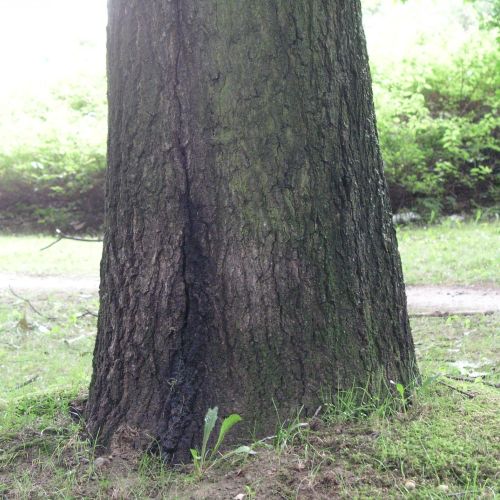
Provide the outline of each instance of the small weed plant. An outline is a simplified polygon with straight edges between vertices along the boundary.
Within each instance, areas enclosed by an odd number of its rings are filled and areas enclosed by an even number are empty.
[[[399,397],[399,399],[401,406],[402,410],[406,413],[407,407],[407,398],[406,389],[404,385],[400,383],[397,383],[391,380],[390,382],[395,388]]]
[[[203,437],[201,451],[194,449],[190,450],[194,461],[194,465],[196,473],[201,475],[209,468],[216,463],[217,460],[226,459],[235,455],[249,455],[254,453],[250,446],[241,446],[234,450],[224,454],[217,458],[217,453],[227,434],[231,429],[235,425],[242,420],[241,416],[237,414],[231,414],[223,420],[216,443],[212,449],[208,449],[208,443],[211,435],[215,427],[218,417],[218,407],[208,409],[204,421]]]

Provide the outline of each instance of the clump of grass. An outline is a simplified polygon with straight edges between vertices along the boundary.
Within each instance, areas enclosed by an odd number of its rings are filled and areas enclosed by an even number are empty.
[[[354,386],[346,390],[338,390],[333,394],[324,395],[323,398],[325,410],[323,417],[327,423],[338,422],[343,422],[366,417],[376,409],[376,406],[371,395],[363,388]]]
[[[296,416],[290,420],[282,420],[279,414],[278,408],[274,402],[277,418],[276,433],[273,437],[273,445],[278,455],[288,448],[305,442],[309,427],[308,423],[301,419],[302,408],[298,410]]]
[[[323,401],[323,412],[322,417],[325,422],[330,423],[348,422],[365,419],[373,415],[377,417],[386,417],[391,416],[401,411],[405,411],[409,401],[411,391],[400,383],[391,380],[387,383],[379,386],[378,390],[370,390],[368,386],[362,387],[354,385],[347,389],[339,389],[334,392],[323,393],[322,397]]]

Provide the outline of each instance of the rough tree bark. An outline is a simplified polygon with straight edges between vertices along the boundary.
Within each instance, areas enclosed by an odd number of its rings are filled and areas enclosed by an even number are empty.
[[[370,79],[359,0],[110,0],[108,36],[109,131],[105,243],[101,268],[100,309],[92,379],[86,412],[88,428],[106,445],[126,426],[156,439],[169,460],[187,460],[189,448],[199,444],[204,414],[209,406],[219,405],[221,415],[237,411],[257,434],[273,431],[276,418],[274,404],[283,413],[303,407],[304,415],[318,408],[322,393],[359,384],[374,389],[390,379],[407,384],[416,373],[401,267],[390,212],[376,130]]]

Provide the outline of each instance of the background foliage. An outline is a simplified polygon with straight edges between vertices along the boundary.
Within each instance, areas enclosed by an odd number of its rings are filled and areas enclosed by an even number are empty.
[[[64,84],[56,87],[44,96],[22,104],[23,113],[15,114],[9,125],[15,132],[22,131],[17,138],[12,136],[8,147],[4,145],[0,151],[0,207],[5,223],[21,224],[25,221],[50,229],[57,227],[80,229],[96,229],[102,224],[105,153],[106,106],[104,80]]]
[[[105,71],[105,45],[106,3],[101,0],[1,0],[0,5],[0,52],[2,56],[3,77],[0,81],[0,229],[25,230],[39,229],[52,230],[56,227],[72,230],[90,231],[99,228],[102,222],[107,118]]]
[[[380,140],[394,211],[410,209],[427,216],[498,204],[500,198],[499,133],[500,73],[498,33],[499,0],[409,0],[403,3],[390,0],[364,0],[365,24],[371,60]],[[30,74],[30,83],[1,93],[0,104],[0,227],[18,230],[33,229],[98,230],[102,222],[104,187],[106,112],[103,29],[98,35],[85,33],[73,38],[73,52],[63,61],[66,71],[54,71],[57,61],[46,65],[44,71],[53,77],[42,83],[37,74]]]
[[[376,33],[377,39],[370,44],[375,97],[381,146],[383,152],[393,205],[396,211],[405,207],[425,213],[453,212],[498,203],[500,174],[498,161],[499,135],[500,72],[497,29],[492,22],[494,10],[498,9],[499,1],[466,3],[458,1],[443,2],[439,5],[434,2],[414,1],[404,5],[378,6],[372,16],[372,22],[377,22],[378,17],[392,18],[396,24],[399,16],[409,16],[420,29],[406,34],[406,45],[394,48],[394,32]]]

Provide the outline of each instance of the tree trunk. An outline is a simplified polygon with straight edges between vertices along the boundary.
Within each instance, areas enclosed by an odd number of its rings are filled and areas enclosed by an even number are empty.
[[[324,393],[359,385],[374,391],[390,379],[407,385],[417,372],[408,320],[404,287],[378,143],[359,0],[110,0],[108,38],[109,130],[105,243],[101,268],[100,309],[92,379],[87,410],[88,427],[106,446],[126,427],[156,440],[167,458],[176,461],[189,459],[189,448],[199,445],[206,408],[219,405],[219,414],[239,413],[247,424],[239,432],[272,433],[276,420],[275,405],[282,415],[303,408],[303,416],[315,411]]]

